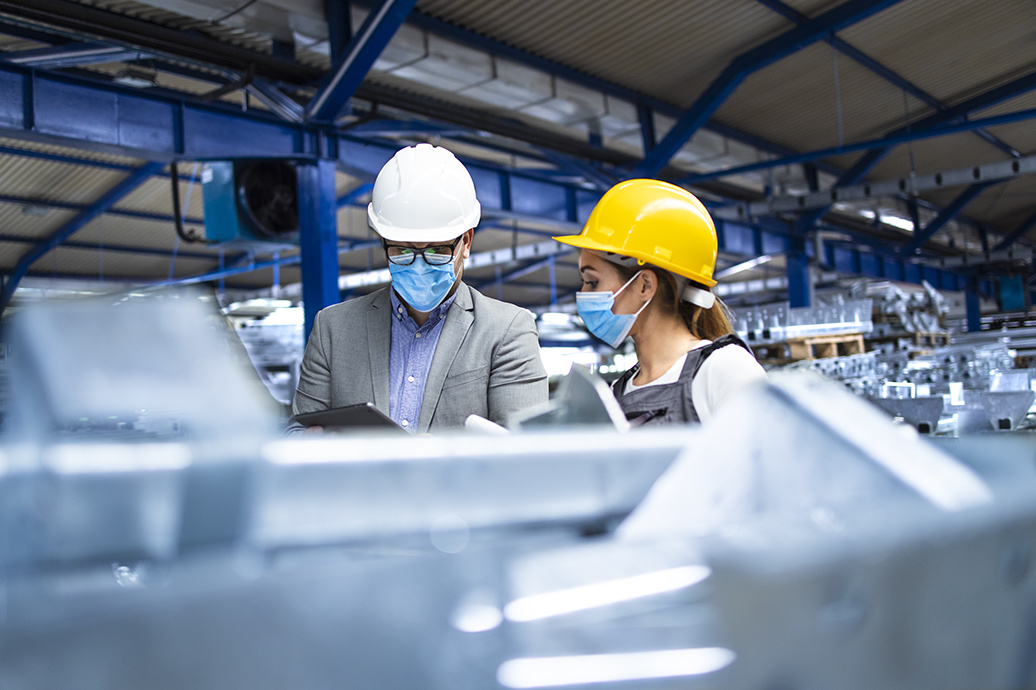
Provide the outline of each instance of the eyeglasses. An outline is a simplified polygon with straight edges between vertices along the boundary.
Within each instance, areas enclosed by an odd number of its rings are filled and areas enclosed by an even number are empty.
[[[419,249],[406,246],[384,244],[388,260],[391,264],[403,266],[412,264],[418,255],[423,256],[424,261],[429,265],[444,265],[449,263],[453,260],[455,248],[463,237],[461,234],[451,245],[434,245]]]

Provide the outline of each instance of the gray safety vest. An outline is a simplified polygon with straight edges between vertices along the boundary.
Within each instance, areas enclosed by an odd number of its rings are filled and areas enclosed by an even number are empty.
[[[709,345],[689,351],[678,380],[674,383],[649,386],[624,394],[627,383],[639,371],[639,365],[634,366],[613,383],[612,390],[627,418],[634,426],[679,423],[699,423],[700,419],[692,400],[692,382],[704,361],[716,350],[729,345],[739,345],[751,353],[750,347],[733,333],[718,338]]]

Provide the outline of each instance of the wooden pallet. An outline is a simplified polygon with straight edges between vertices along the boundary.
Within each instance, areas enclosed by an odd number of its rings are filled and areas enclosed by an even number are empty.
[[[865,353],[863,335],[859,333],[848,333],[835,335],[817,336],[788,340],[790,359],[797,361],[818,359]]]
[[[920,347],[929,347],[936,348],[949,346],[950,340],[950,334],[945,332],[915,332],[913,335],[914,344]]]
[[[811,360],[864,353],[865,349],[862,334],[858,333],[806,337],[772,343],[752,344],[752,350],[757,360],[764,366],[779,366],[803,360]]]
[[[872,342],[892,342],[905,341],[911,344],[915,348],[926,348],[930,349],[949,346],[950,340],[950,334],[946,332],[906,332],[890,334],[867,339]]]

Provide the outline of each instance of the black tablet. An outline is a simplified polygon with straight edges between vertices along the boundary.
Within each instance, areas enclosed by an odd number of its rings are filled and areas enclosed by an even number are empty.
[[[391,429],[403,430],[389,417],[369,402],[296,415],[294,420],[306,426],[321,426],[329,430],[356,429],[368,429],[372,430]]]

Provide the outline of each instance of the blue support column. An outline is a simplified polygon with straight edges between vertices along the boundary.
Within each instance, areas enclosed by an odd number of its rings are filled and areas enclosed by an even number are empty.
[[[298,166],[299,198],[299,216],[301,251],[302,291],[304,306],[304,325],[306,337],[310,333],[316,313],[321,309],[339,301],[337,234],[337,202],[335,184],[335,163],[329,160],[320,160],[314,163],[306,163]]]
[[[352,37],[352,28],[350,6],[349,0],[324,0],[325,16],[328,24],[329,44],[332,64],[338,64]]]
[[[981,330],[981,321],[980,296],[976,282],[973,278],[969,282],[965,292],[966,309],[967,319],[967,328],[968,332],[977,332]]]
[[[791,248],[785,257],[786,263],[786,273],[788,281],[788,289],[790,307],[807,307],[811,305],[810,295],[811,291],[809,260],[805,250],[805,238],[791,238]]]

